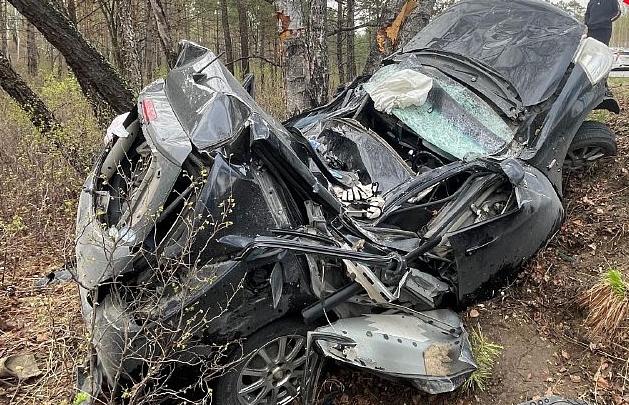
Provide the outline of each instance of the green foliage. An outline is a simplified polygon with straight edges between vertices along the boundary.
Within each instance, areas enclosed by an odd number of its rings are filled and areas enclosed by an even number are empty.
[[[76,396],[72,403],[72,405],[79,405],[86,401],[89,397],[89,396],[87,393],[83,392],[78,392]]]
[[[613,269],[606,272],[604,276],[605,281],[611,288],[614,294],[619,298],[624,299],[626,296],[627,289],[627,285],[624,281],[622,277],[622,273],[618,270]]]
[[[587,120],[596,121],[605,123],[608,122],[608,118],[609,112],[605,110],[594,110],[588,115]]]
[[[473,355],[478,367],[470,376],[463,385],[463,389],[468,392],[477,390],[484,391],[486,387],[487,381],[491,378],[494,365],[496,360],[502,352],[503,347],[489,341],[483,334],[479,324],[477,328],[473,329],[470,335],[470,341],[472,348]]]
[[[623,8],[622,15],[613,25],[612,37],[610,43],[611,47],[618,47],[629,48],[629,7],[623,4]]]
[[[282,120],[288,118],[286,113],[282,89],[284,84],[281,69],[264,62],[256,61],[251,61],[251,72],[255,77],[255,99],[262,109],[277,119]]]
[[[158,66],[153,69],[153,77],[158,78],[162,78],[166,76],[168,72],[168,70],[167,66],[163,65],[159,66]]]
[[[62,123],[64,127],[55,133],[55,137],[58,142],[66,147],[65,149],[75,155],[78,160],[88,166],[93,157],[100,149],[102,145],[102,132],[94,115],[90,104],[83,94],[79,84],[73,76],[65,76],[60,79],[53,75],[47,75],[42,88],[38,91],[42,99],[53,113]]]
[[[21,240],[15,236],[45,235],[48,240],[63,241],[71,237],[70,229],[75,217],[78,195],[85,173],[77,173],[68,163],[65,157],[69,157],[87,171],[96,152],[102,148],[102,133],[98,127],[90,105],[82,94],[80,87],[73,77],[65,76],[60,79],[52,75],[33,78],[31,85],[65,127],[44,136],[33,126],[27,114],[7,95],[0,92],[0,140],[3,150],[0,168],[0,190],[4,191],[3,202],[0,206],[0,251],[19,251]],[[16,262],[20,260],[20,254],[14,254]],[[62,245],[72,246],[70,242]]]
[[[26,230],[26,226],[24,223],[23,219],[20,215],[14,214],[10,221],[4,221],[0,220],[0,233],[8,237],[14,236],[21,231]]]

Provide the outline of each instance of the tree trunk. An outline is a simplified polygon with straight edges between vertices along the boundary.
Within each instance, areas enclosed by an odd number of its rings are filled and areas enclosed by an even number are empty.
[[[32,91],[28,85],[11,66],[10,62],[4,54],[0,53],[0,85],[20,106],[28,115],[32,123],[51,143],[77,172],[82,172],[83,166],[77,159],[75,154],[65,148],[56,138],[58,131],[62,128],[60,123],[56,120],[54,116],[41,99]]]
[[[225,0],[220,0],[221,10],[221,17],[224,36],[225,46],[226,65],[229,70],[233,75],[234,72],[234,65],[233,48],[229,23],[227,1]]]
[[[155,20],[162,48],[167,61],[168,66],[171,68],[175,67],[178,55],[171,36],[171,31],[166,16],[165,12],[160,0],[150,0],[151,7]]]
[[[378,67],[383,58],[394,52],[426,25],[432,15],[435,1],[434,0],[422,1],[412,0],[388,0],[383,3],[379,15],[377,37],[372,40],[369,55],[364,69],[362,74],[372,74]]]
[[[133,96],[122,78],[112,66],[81,34],[69,18],[63,13],[49,0],[9,0],[9,2],[39,30],[49,42],[63,54],[67,63],[73,71],[83,90],[94,106],[98,114],[102,105],[99,101],[103,100],[117,112],[122,113],[130,110],[134,107]]]
[[[339,83],[342,84],[346,82],[345,72],[344,68],[343,47],[343,27],[345,22],[344,18],[343,9],[343,3],[341,0],[337,0],[337,28],[338,32],[337,35],[336,52],[338,68],[339,79]]]
[[[36,38],[36,30],[31,23],[26,22],[27,38],[27,62],[29,74],[32,76],[36,75],[38,71],[38,54]]]
[[[220,23],[218,10],[217,9],[215,13],[216,19],[216,30],[215,41],[216,39],[215,46],[215,50],[216,54],[220,54],[221,53],[220,40],[219,41],[220,36],[219,27],[220,27]]]
[[[11,22],[7,17],[7,21],[10,22],[9,27],[10,32],[12,41],[15,48],[15,60],[18,61],[20,60],[21,43],[21,39],[19,35],[18,25],[22,22],[22,18],[20,18],[18,13],[15,9],[13,10],[14,14]],[[11,61],[11,54],[6,55]]]
[[[76,25],[78,24],[77,14],[76,1],[74,0],[67,0],[67,7],[68,15],[71,21]]]
[[[8,21],[6,1],[4,0],[0,0],[0,52],[5,55],[8,55],[8,34],[7,36],[8,28]]]
[[[122,63],[122,70],[126,79],[134,91],[139,92],[142,83],[141,76],[141,70],[139,62],[139,56],[137,48],[137,44],[133,16],[133,10],[131,0],[119,0],[117,3],[117,13],[118,15],[120,40],[119,40]]]
[[[115,61],[116,67],[122,72],[124,65],[120,43],[121,36],[120,31],[119,17],[117,11],[117,2],[113,2],[109,0],[98,0],[99,8],[105,20],[109,35],[109,37],[113,51],[113,58]]]
[[[242,0],[236,0],[236,5],[238,9],[239,23],[240,36],[241,58],[241,66],[242,72],[243,77],[250,73],[249,54],[249,21],[246,7],[244,7]]]
[[[145,74],[143,84],[150,83],[153,79],[153,75],[156,49],[155,36],[156,31],[154,24],[150,5],[150,1],[147,1],[146,15],[145,25],[146,23],[145,36],[144,65]]]
[[[354,80],[357,74],[355,55],[355,31],[353,30],[347,33],[347,77],[348,81]],[[346,27],[350,28],[354,27],[355,23],[355,0],[347,0],[346,12],[347,16],[347,23]]]
[[[326,104],[328,100],[329,88],[329,66],[326,29],[327,25],[327,0],[311,0],[310,7],[308,41],[310,46],[309,53],[310,68],[309,77],[310,103],[312,107],[316,107]]]
[[[280,23],[280,35],[282,68],[284,74],[286,105],[288,114],[292,116],[298,114],[311,106],[311,99],[309,95],[308,86],[309,77],[308,72],[309,67],[306,32],[303,21],[304,19],[300,0],[275,0],[274,2],[277,12],[277,17]]]
[[[430,22],[430,19],[434,12],[436,0],[424,0],[417,3],[419,5],[413,10],[404,23],[399,33],[396,49],[398,49],[407,43],[421,30]]]
[[[261,19],[258,26],[259,34],[258,32],[259,46],[259,54],[262,58],[266,58],[267,39],[266,35],[267,31],[266,28],[265,19]],[[260,74],[260,78],[259,82],[263,87],[266,79],[265,75],[266,69],[262,68]]]

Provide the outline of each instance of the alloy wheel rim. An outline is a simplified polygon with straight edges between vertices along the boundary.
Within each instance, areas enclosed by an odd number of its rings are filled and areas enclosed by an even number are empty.
[[[300,391],[300,383],[303,377],[306,360],[305,345],[305,337],[298,335],[287,335],[275,339],[267,343],[259,349],[248,356],[246,362],[239,375],[237,385],[237,395],[240,405],[285,405],[297,397]]]
[[[601,147],[597,146],[587,146],[569,152],[565,159],[564,168],[570,170],[579,169],[584,167],[600,159],[605,156],[605,153]]]

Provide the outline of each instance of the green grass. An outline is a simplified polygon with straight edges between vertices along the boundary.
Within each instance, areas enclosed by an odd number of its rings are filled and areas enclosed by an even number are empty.
[[[503,346],[490,342],[483,334],[479,324],[477,328],[473,329],[470,335],[470,341],[472,348],[472,352],[478,368],[470,376],[463,385],[463,389],[468,392],[479,390],[485,391],[488,380],[492,377],[493,368],[497,359],[503,350]]]
[[[613,88],[617,86],[620,86],[629,84],[629,78],[623,77],[610,77],[609,79],[608,77],[608,82],[609,86]]]
[[[605,110],[595,110],[590,113],[586,119],[586,120],[591,121],[596,121],[605,123],[608,122],[609,118],[610,112]]]
[[[623,299],[626,297],[627,288],[627,284],[623,280],[621,272],[618,270],[610,270],[605,274],[604,278],[611,288],[617,297]]]

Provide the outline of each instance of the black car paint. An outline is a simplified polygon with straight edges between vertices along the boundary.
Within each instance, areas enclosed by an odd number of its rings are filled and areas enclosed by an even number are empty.
[[[523,106],[527,107],[539,104],[549,98],[559,86],[572,61],[585,27],[573,17],[546,2],[534,0],[503,1],[488,0],[458,2],[437,17],[402,49],[404,53],[427,49],[435,51],[445,51],[467,57],[492,68],[513,85],[519,94]]]

